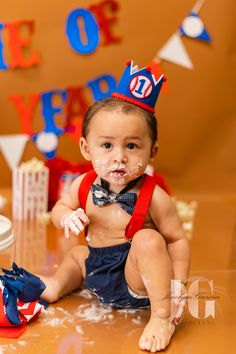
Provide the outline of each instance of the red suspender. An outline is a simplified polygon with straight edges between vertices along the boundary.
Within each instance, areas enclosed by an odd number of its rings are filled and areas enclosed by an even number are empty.
[[[145,219],[148,209],[156,183],[155,179],[151,176],[147,175],[145,175],[143,184],[140,191],[135,207],[135,208],[129,223],[126,228],[125,233],[126,238],[131,240],[135,233],[141,229],[145,220]]]
[[[155,178],[148,175],[145,175],[144,179],[134,210],[133,214],[127,226],[125,231],[125,235],[127,239],[132,239],[135,233],[141,229],[145,220],[148,209],[156,183]],[[97,176],[96,172],[94,170],[90,170],[84,177],[80,185],[78,193],[79,201],[82,209],[86,210],[86,203],[89,191],[92,184]]]
[[[85,212],[86,210],[86,203],[89,191],[90,191],[90,188],[97,176],[96,172],[94,170],[90,170],[84,177],[80,185],[78,193],[79,203],[80,201],[80,206]]]

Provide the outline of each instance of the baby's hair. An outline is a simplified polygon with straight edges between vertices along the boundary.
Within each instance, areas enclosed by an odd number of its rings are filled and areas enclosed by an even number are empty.
[[[82,135],[85,139],[89,131],[89,125],[92,118],[95,114],[102,110],[109,111],[120,109],[121,112],[127,114],[133,113],[142,114],[145,118],[149,127],[151,140],[153,146],[157,140],[158,136],[157,124],[157,120],[154,114],[126,101],[121,100],[113,97],[109,97],[96,102],[88,109],[84,116],[82,127]]]

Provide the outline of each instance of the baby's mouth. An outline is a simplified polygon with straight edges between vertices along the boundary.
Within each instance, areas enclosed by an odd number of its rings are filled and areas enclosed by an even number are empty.
[[[111,174],[112,176],[117,177],[123,177],[127,175],[128,174],[124,171],[126,170],[120,169],[116,169],[112,171]]]

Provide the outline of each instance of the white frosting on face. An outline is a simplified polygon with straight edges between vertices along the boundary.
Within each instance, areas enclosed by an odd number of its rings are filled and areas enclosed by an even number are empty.
[[[111,190],[117,191],[119,187],[125,186],[131,181],[144,174],[145,169],[149,162],[151,156],[152,142],[150,135],[150,129],[144,116],[136,112],[127,113],[115,108],[107,110],[105,109],[96,113],[90,123],[91,125],[86,139],[89,153],[89,157],[98,176],[104,179],[110,183]]]
[[[134,165],[127,165],[123,163],[115,162],[117,163],[110,163],[106,161],[102,161],[98,159],[94,161],[94,168],[99,176],[100,177],[108,181],[109,183],[117,185],[122,185],[126,184],[130,181],[142,175],[143,171],[143,161],[140,161]],[[113,171],[117,171],[115,170],[120,170],[124,171],[123,175],[118,175]]]

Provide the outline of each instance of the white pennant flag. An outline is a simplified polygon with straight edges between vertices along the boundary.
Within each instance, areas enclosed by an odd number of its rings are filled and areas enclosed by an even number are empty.
[[[5,159],[11,170],[13,170],[19,163],[23,154],[26,143],[29,139],[29,136],[25,134],[17,134],[15,135],[4,135],[0,136],[0,149]]]
[[[183,44],[179,34],[178,33],[174,33],[166,43],[160,50],[157,54],[157,58],[169,61],[187,68],[189,69],[193,69],[193,64]]]

